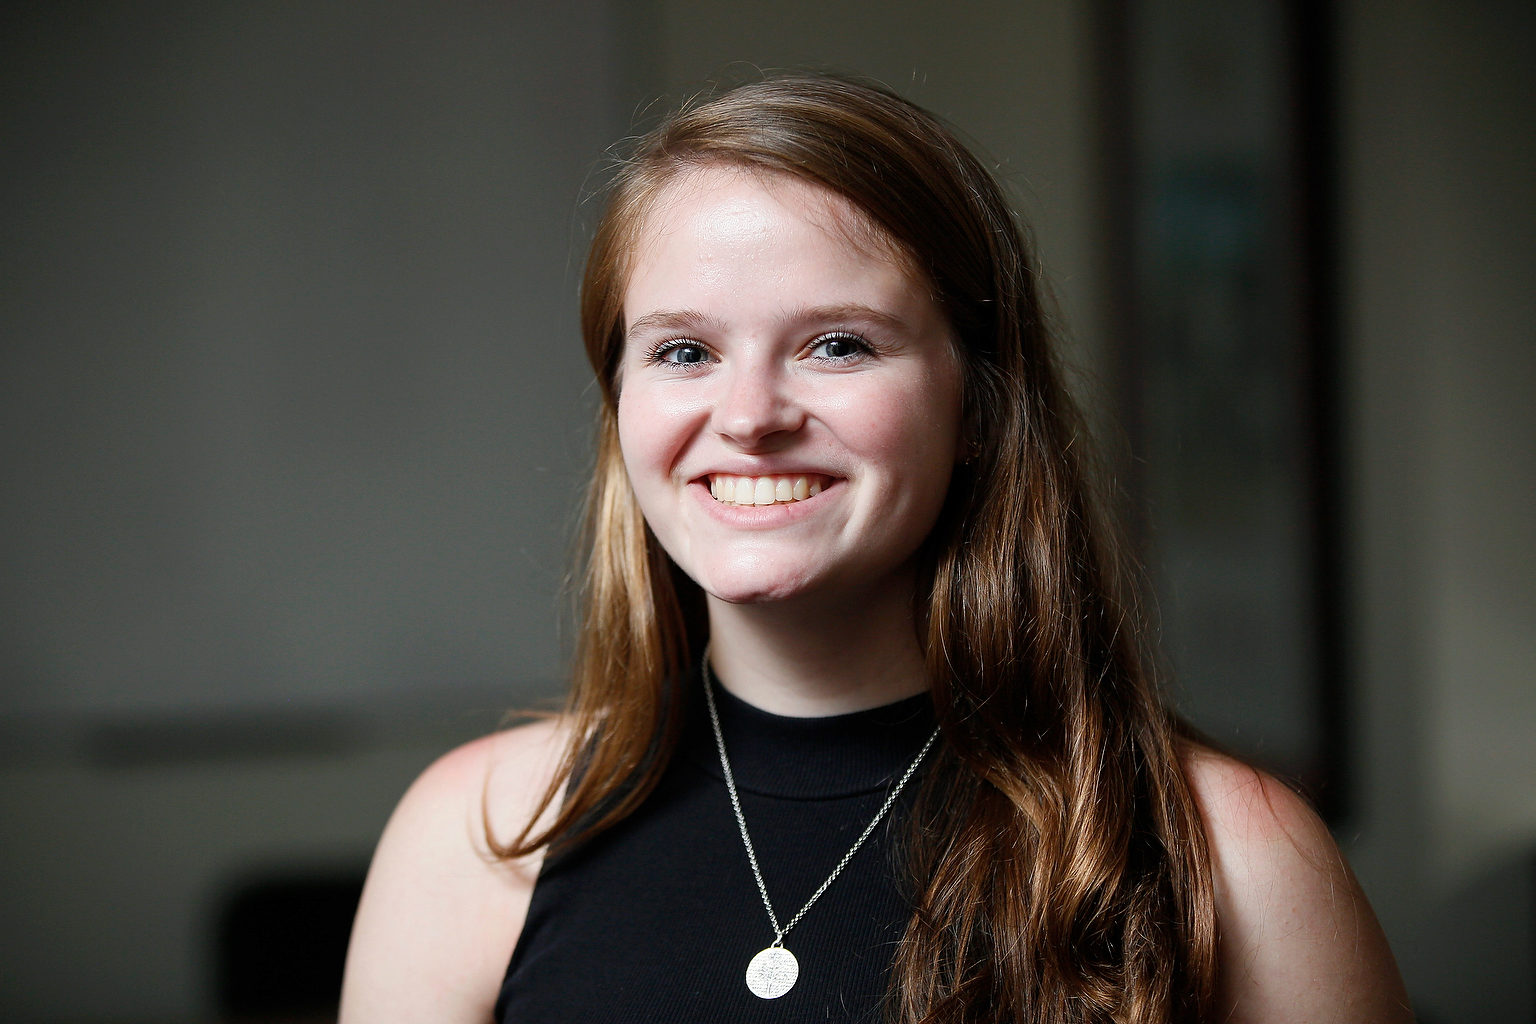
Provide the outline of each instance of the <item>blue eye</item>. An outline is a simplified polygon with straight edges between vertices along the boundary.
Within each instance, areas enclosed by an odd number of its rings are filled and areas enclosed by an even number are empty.
[[[822,359],[837,362],[850,361],[868,354],[872,351],[870,344],[857,335],[845,332],[835,332],[820,337],[812,344],[812,354]]]
[[[708,352],[703,346],[685,339],[673,339],[656,346],[649,354],[648,358],[650,362],[676,366],[693,366],[707,362],[710,357]]]

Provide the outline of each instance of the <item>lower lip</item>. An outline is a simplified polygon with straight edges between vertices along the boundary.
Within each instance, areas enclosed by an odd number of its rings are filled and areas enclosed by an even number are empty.
[[[842,485],[842,480],[833,480],[816,495],[800,500],[769,505],[737,505],[718,501],[711,495],[708,480],[694,482],[690,487],[697,501],[704,505],[713,517],[735,526],[769,528],[796,522],[811,514],[831,497],[835,497]]]

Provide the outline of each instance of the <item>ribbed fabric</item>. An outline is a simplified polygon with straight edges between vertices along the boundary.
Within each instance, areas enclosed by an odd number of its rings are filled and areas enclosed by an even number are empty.
[[[688,721],[678,754],[641,810],[585,847],[544,866],[495,1013],[501,1024],[859,1021],[881,1021],[892,955],[910,914],[896,858],[902,811],[921,780],[915,777],[895,809],[784,942],[800,962],[800,977],[792,991],[776,1000],[759,1000],[744,985],[745,966],[773,937],[733,816],[698,683],[688,688]],[[926,695],[861,713],[818,719],[785,718],[763,712],[715,689],[723,731],[745,814],[776,912],[786,924],[854,842],[934,726]]]

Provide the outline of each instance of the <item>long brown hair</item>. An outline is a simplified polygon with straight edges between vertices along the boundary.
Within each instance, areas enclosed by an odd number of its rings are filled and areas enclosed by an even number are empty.
[[[679,573],[646,529],[621,461],[616,421],[625,291],[639,226],[653,197],[682,170],[717,163],[794,176],[840,195],[863,213],[928,282],[954,330],[963,367],[965,428],[974,457],[956,471],[940,520],[926,544],[916,612],[942,743],[914,815],[909,846],[915,909],[895,957],[891,1010],[902,1022],[1160,1022],[1202,1020],[1214,1006],[1216,938],[1211,872],[1201,821],[1181,767],[1178,729],[1152,684],[1129,580],[1092,499],[1082,425],[1060,379],[1031,248],[994,178],[936,118],[882,88],[831,76],[770,77],[688,105],[641,138],[615,174],[591,249],[581,292],[581,321],[587,352],[602,390],[596,469],[587,502],[583,610],[575,658],[570,747],[540,810],[562,799],[552,824],[495,847],[503,857],[579,842],[630,814],[652,790],[677,740],[682,698],[668,689],[699,658],[707,628],[697,587]]]

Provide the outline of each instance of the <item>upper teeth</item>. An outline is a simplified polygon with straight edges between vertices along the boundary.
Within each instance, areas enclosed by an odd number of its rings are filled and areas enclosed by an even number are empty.
[[[765,505],[802,500],[820,493],[824,484],[819,476],[779,476],[743,477],[716,475],[710,478],[711,495],[718,501],[740,505]]]

